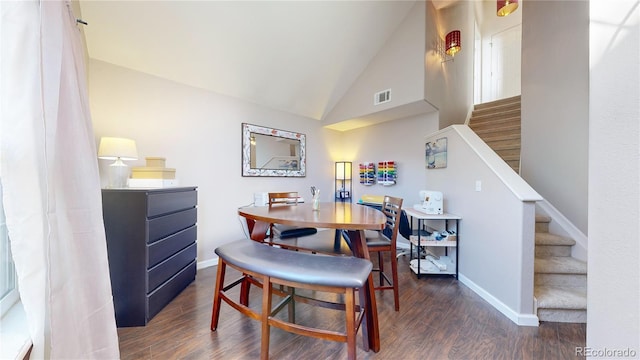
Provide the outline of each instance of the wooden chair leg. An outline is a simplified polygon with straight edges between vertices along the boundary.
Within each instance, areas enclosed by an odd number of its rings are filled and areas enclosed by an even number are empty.
[[[262,302],[261,325],[261,351],[260,356],[261,360],[268,360],[269,358],[270,327],[269,321],[272,303],[272,285],[268,276],[264,276],[262,280],[263,280]]]
[[[220,293],[224,286],[224,281],[226,269],[226,265],[223,260],[219,257],[218,265],[214,295],[212,314],[211,325],[211,330],[214,331],[217,329],[221,304],[221,300]]]
[[[367,311],[366,294],[364,288],[358,288],[359,301],[359,305],[364,311],[362,315],[364,320],[361,323],[362,334],[363,344],[363,349],[368,352],[370,350],[369,341],[369,330],[368,325],[366,320],[368,317]]]
[[[383,255],[381,251],[379,251],[377,252],[378,258],[379,278],[379,285],[380,287],[385,286],[384,273],[384,260]]]
[[[391,260],[393,288],[394,296],[395,311],[399,311],[399,293],[398,274],[398,270],[397,259],[394,255],[396,255],[392,253]]]

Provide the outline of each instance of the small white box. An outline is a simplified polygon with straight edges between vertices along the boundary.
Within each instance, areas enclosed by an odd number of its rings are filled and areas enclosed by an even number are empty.
[[[179,186],[179,181],[176,179],[139,179],[130,178],[128,181],[128,188],[157,188],[174,187]]]
[[[256,192],[258,193],[254,193],[254,206],[267,206],[269,202],[268,196],[268,192]]]

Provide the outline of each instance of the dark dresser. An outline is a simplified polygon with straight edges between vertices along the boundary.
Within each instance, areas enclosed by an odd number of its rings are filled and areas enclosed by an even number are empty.
[[[157,189],[102,189],[103,211],[116,322],[118,327],[144,326],[167,304],[196,278],[197,196],[196,187],[177,187]]]

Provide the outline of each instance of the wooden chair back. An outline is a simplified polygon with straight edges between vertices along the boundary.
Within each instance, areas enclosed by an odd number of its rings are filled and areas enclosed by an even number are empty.
[[[401,219],[403,199],[389,196],[384,196],[384,198],[381,210],[386,217],[386,221],[385,228],[374,238],[367,238],[367,244],[369,252],[378,254],[378,267],[372,270],[379,273],[379,284],[373,288],[376,290],[393,290],[395,310],[399,312],[399,295],[396,245]],[[391,264],[391,277],[385,273],[383,252],[389,252],[389,256]]]
[[[402,207],[403,199],[389,196],[385,196],[383,202],[382,208],[381,210],[385,215],[387,219],[386,220],[385,228],[382,232],[382,235],[389,239],[392,248],[396,247],[397,234],[398,236]]]

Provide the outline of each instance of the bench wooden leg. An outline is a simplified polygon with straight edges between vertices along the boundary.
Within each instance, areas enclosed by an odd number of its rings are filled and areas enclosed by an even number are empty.
[[[211,330],[214,331],[217,329],[221,304],[221,298],[220,293],[224,286],[224,281],[226,269],[226,265],[223,260],[219,257],[218,265],[214,295],[212,314],[211,325]]]
[[[249,279],[246,276],[248,275],[245,275],[245,279],[243,281],[241,285],[239,299],[240,304],[247,306],[248,306],[248,302],[251,283]]]
[[[261,354],[260,356],[261,360],[269,360],[269,354],[270,330],[269,320],[272,304],[272,288],[269,277],[265,276],[262,280],[263,280],[262,302],[261,325]]]
[[[356,360],[356,340],[355,309],[354,289],[350,288],[345,290],[345,302],[346,324],[346,335],[347,341],[348,359],[352,360]]]
[[[271,277],[271,266],[264,273],[251,262],[257,252],[274,262],[274,266],[282,264],[282,255],[289,257],[295,252],[254,244],[239,242],[215,249],[219,257],[211,321],[211,330],[215,332],[218,324],[222,300],[241,313],[250,318],[261,322],[261,342],[260,359],[269,360],[270,336],[270,328],[274,326],[285,331],[304,336],[309,336],[332,341],[346,342],[348,358],[356,360],[357,350],[356,344],[359,327],[363,328],[363,336],[365,340],[365,351],[380,345],[369,339],[376,329],[372,327],[377,319],[371,319],[371,311],[373,304],[373,282],[371,274],[371,263],[360,259],[317,256],[306,254],[295,255],[298,261],[294,261],[289,270],[297,276],[285,274],[282,278]],[[289,305],[290,311],[294,311],[292,303],[295,298],[307,304],[345,311],[345,331],[337,331],[320,327],[315,327],[295,323],[291,313],[288,322],[272,315],[284,310],[284,306]],[[261,311],[259,312],[231,299],[229,290],[239,285],[249,286],[251,283],[262,289]],[[308,297],[296,294],[298,289],[342,294],[344,302],[329,302],[313,297]],[[307,277],[298,276],[299,271],[310,271],[310,280],[330,273],[330,279],[335,279],[333,284],[319,284],[306,281]],[[244,275],[235,281],[225,284],[225,274],[228,266]],[[366,278],[364,287],[357,290],[360,298],[358,307],[355,297],[356,286],[361,286]],[[272,303],[274,294],[284,298],[275,305]],[[307,262],[314,264],[307,269],[296,264]]]

